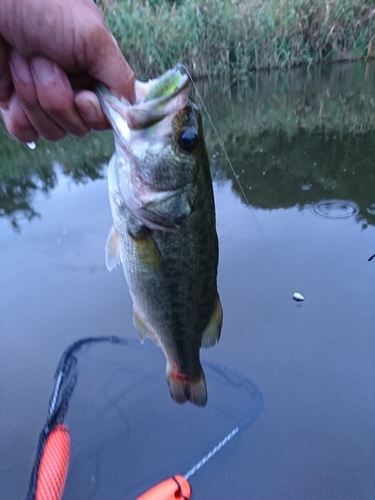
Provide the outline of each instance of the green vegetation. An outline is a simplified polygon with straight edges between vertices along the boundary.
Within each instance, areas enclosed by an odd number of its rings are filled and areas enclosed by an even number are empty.
[[[236,173],[231,171],[220,147],[218,140],[209,124],[205,128],[207,143],[214,156],[211,162],[214,178],[232,180],[232,188],[245,203],[257,208],[268,209],[285,208],[315,204],[322,200],[335,199],[351,200],[358,208],[357,220],[364,224],[375,225],[375,63],[355,63],[305,69],[252,73],[245,85],[241,84],[226,88],[232,92],[231,98],[212,93],[207,82],[201,82],[201,93],[206,95],[205,100],[213,121]]]
[[[375,225],[375,147],[375,62],[368,63],[342,64],[266,72],[251,72],[246,80],[230,86],[230,79],[209,82],[205,80],[198,82],[199,90],[249,200],[255,206],[267,209],[309,204],[326,198],[340,198],[355,201],[359,208],[358,219]],[[0,121],[0,215],[8,218],[17,230],[20,218],[31,218],[37,215],[32,206],[35,192],[42,190],[47,192],[55,186],[57,180],[54,165],[58,163],[63,172],[78,183],[103,176],[102,165],[108,160],[113,151],[112,133],[95,133],[83,140],[69,138],[54,144],[41,140],[33,152],[9,136]],[[212,158],[211,165],[214,179],[232,179],[234,189],[242,196],[233,173],[223,155],[217,138],[203,113],[207,146]],[[311,184],[312,189],[301,189]]]
[[[220,137],[229,148],[234,147],[238,154],[242,138],[258,140],[265,132],[276,138],[279,133],[291,139],[301,131],[308,134],[333,134],[339,137],[346,135],[359,135],[375,131],[375,62],[368,63],[338,64],[328,67],[301,68],[297,70],[285,70],[266,72],[255,72],[250,74],[246,82],[241,82],[234,86],[221,87],[221,97],[213,89],[213,85],[206,81],[200,82],[199,88]],[[206,129],[206,140],[213,147],[218,146],[218,141],[208,123]],[[247,154],[252,154],[252,150],[243,142]]]
[[[228,154],[232,161],[237,178],[227,167],[225,158],[219,153],[211,164],[223,175],[232,180],[232,188],[246,205],[250,204],[253,208],[272,209],[313,206],[324,200],[340,199],[348,201],[348,205],[354,205],[359,209],[355,219],[363,224],[375,225],[375,195],[374,191],[375,179],[375,152],[371,145],[375,143],[375,131],[364,134],[355,135],[348,133],[337,135],[333,132],[308,134],[300,128],[290,139],[283,131],[276,135],[270,131],[264,132],[261,136],[248,138],[244,136],[228,149]]]
[[[101,0],[101,6],[110,28],[138,77],[143,79],[160,74],[175,65],[177,61],[184,63],[196,78],[231,73],[237,80],[246,76],[249,70],[288,67],[304,64],[360,59],[375,56],[375,6],[373,0],[183,0],[175,2],[168,0]]]

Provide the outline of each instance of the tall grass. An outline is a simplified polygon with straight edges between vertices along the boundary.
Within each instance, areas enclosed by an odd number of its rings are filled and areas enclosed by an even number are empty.
[[[149,77],[165,70],[180,61],[187,65],[195,77],[216,75],[230,72],[239,78],[250,70],[289,67],[320,62],[359,59],[374,56],[375,36],[375,5],[373,0],[180,0],[174,3],[168,0],[100,0],[106,20],[130,63],[136,71],[138,77]]]

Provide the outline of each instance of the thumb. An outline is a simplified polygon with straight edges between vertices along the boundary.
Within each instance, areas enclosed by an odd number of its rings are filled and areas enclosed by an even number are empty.
[[[106,85],[110,91],[118,97],[124,97],[132,104],[135,100],[135,76],[133,71],[130,67],[119,48],[117,42],[111,33],[107,30],[105,43],[102,42],[95,58],[93,59],[91,67],[88,68],[88,72],[92,77]]]
[[[110,91],[119,98],[124,97],[132,104],[135,100],[135,75],[120,50],[116,41],[110,32],[105,27],[105,31],[101,37],[96,34],[95,40],[99,40],[96,50],[91,51],[95,56],[88,66],[87,71],[91,77],[107,86]],[[100,130],[108,128],[109,124],[103,112],[98,99],[94,92],[88,90],[84,90],[77,93],[75,97],[75,104],[80,114],[84,121],[91,129]]]

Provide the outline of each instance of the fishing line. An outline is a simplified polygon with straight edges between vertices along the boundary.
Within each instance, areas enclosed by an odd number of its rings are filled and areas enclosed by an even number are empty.
[[[263,396],[261,391],[257,385],[249,378],[241,373],[228,367],[205,359],[203,361],[204,367],[209,369],[217,374],[230,385],[246,391],[251,402],[252,402],[253,408],[245,413],[245,415],[231,431],[193,466],[182,476],[187,480],[212,458],[234,437],[240,432],[243,432],[254,423],[262,412],[264,407]],[[159,352],[154,344],[141,344],[132,340],[128,340],[128,345],[143,350],[147,349],[154,353]]]
[[[262,236],[270,254],[283,279],[285,284],[289,285],[289,281],[279,263],[266,237],[250,203],[243,187],[239,179],[239,175],[237,174],[231,161],[227,153],[223,143],[215,126],[209,112],[197,87],[190,73],[184,64],[178,63],[177,67],[183,68],[189,78],[192,85],[200,101],[209,121],[212,128],[218,140],[221,149],[228,163],[243,196],[246,202],[246,205],[250,210],[256,224]],[[292,297],[294,301],[300,302],[304,300],[304,298],[299,292],[295,292]]]
[[[211,450],[184,475],[184,478],[187,479],[195,473],[205,464],[224,446],[241,431],[245,431],[259,416],[263,409],[263,397],[259,388],[247,377],[227,367],[222,367],[215,363],[205,361],[204,365],[207,366],[223,378],[229,383],[245,388],[254,404],[253,410],[247,413],[243,419]]]

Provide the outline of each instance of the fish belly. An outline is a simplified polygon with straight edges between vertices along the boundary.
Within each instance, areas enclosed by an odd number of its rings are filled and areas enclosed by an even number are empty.
[[[207,396],[204,375],[199,357],[203,334],[212,317],[218,298],[216,279],[218,258],[217,239],[214,220],[209,223],[210,215],[196,210],[177,231],[151,231],[138,223],[126,207],[122,207],[121,250],[123,267],[134,305],[135,323],[142,339],[147,334],[162,347],[167,360],[167,377],[172,397],[179,402],[189,399],[202,407],[206,402]]]

